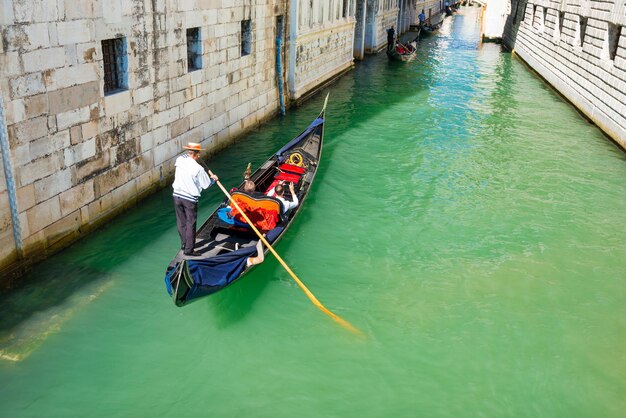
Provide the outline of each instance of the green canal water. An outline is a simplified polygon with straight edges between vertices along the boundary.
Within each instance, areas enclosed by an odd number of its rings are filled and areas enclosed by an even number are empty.
[[[0,417],[160,416],[361,417],[623,417],[626,405],[626,156],[516,59],[493,44],[479,45],[477,9],[463,9],[463,13],[447,20],[439,34],[420,43],[419,58],[408,64],[389,63],[384,54],[368,58],[330,88],[324,156],[316,181],[300,215],[276,249],[323,304],[363,331],[364,339],[349,333],[312,305],[273,257],[232,287],[184,308],[176,308],[167,296],[162,275],[179,245],[169,188],[153,196],[102,229],[35,268],[26,286],[0,298]],[[228,187],[238,182],[248,160],[258,166],[277,148],[304,128],[321,109],[323,94],[245,137],[207,162]],[[199,219],[205,219],[222,196],[212,187],[201,199]]]

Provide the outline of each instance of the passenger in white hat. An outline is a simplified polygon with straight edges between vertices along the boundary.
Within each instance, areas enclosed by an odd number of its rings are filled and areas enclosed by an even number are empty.
[[[194,250],[196,234],[197,208],[197,203],[202,191],[208,188],[218,180],[217,176],[207,169],[208,173],[205,169],[198,161],[202,149],[199,143],[190,142],[182,148],[188,150],[176,159],[175,166],[175,178],[173,184],[173,197],[177,222],[178,231],[181,239],[181,248],[186,256],[200,256]]]

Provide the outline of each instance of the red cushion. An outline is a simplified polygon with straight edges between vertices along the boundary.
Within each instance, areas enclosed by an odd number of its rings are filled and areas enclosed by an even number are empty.
[[[280,171],[285,171],[298,174],[302,174],[305,172],[305,168],[285,163],[279,166]]]
[[[275,179],[280,180],[296,183],[298,182],[301,176],[297,174],[285,173],[280,173],[275,176]]]

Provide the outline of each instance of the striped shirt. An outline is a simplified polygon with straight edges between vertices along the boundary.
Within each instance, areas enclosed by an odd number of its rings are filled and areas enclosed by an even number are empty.
[[[197,163],[187,152],[177,157],[175,164],[175,178],[173,184],[173,196],[194,202],[198,202],[201,192],[211,186],[214,182],[200,164]]]

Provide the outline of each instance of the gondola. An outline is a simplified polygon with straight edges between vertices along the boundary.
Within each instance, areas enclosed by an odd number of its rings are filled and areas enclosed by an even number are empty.
[[[389,49],[386,51],[388,58],[392,61],[402,61],[407,62],[413,60],[417,55],[417,40],[414,40],[406,44],[402,44],[398,42],[395,43],[393,48]]]
[[[421,33],[422,37],[428,37],[434,34],[440,28],[441,24],[442,23],[440,23],[432,25],[424,24],[421,29]]]
[[[265,234],[265,238],[272,246],[281,239],[301,209],[315,177],[322,153],[326,103],[328,96],[318,117],[301,133],[281,148],[250,175],[250,179],[256,183],[256,191],[251,194],[236,190],[231,190],[231,196],[245,212],[258,229]],[[247,257],[258,255],[256,247],[259,238],[246,222],[229,205],[229,199],[225,198],[199,229],[197,233],[195,251],[199,256],[185,256],[181,250],[170,263],[166,270],[165,281],[166,289],[176,305],[180,307],[216,292],[232,284],[251,270],[254,266],[247,266]],[[280,182],[292,182],[299,201],[299,205],[283,214],[281,200],[264,195]],[[288,191],[284,196],[291,201]],[[268,249],[264,246],[264,250],[267,255]],[[242,189],[243,181],[238,188]]]

